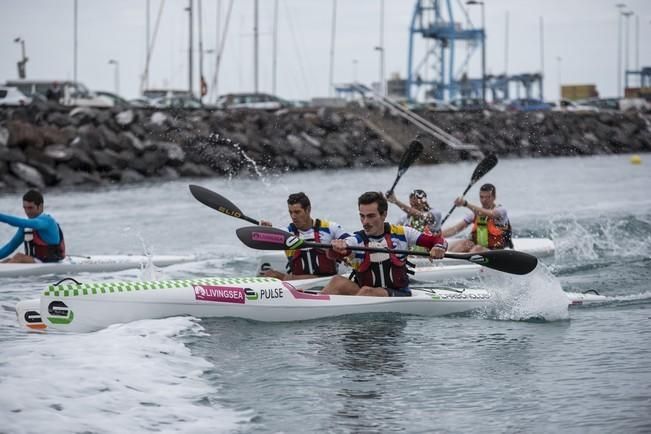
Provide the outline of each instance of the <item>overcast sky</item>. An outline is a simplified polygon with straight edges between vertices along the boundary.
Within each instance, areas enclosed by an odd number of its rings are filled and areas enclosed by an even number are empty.
[[[509,74],[541,71],[539,19],[544,19],[544,52],[545,98],[558,98],[559,75],[563,84],[596,84],[602,96],[615,96],[617,86],[618,18],[617,0],[485,0],[487,43],[487,73],[502,74],[506,65]],[[78,80],[95,90],[114,91],[114,66],[107,63],[111,58],[119,62],[121,95],[130,98],[138,96],[146,49],[146,0],[78,0]],[[16,62],[20,56],[20,47],[13,39],[21,36],[26,42],[28,79],[73,79],[73,0],[0,0],[0,81],[17,78]],[[277,94],[287,99],[304,99],[328,95],[332,0],[279,0],[278,27]],[[369,83],[377,81],[379,74],[379,52],[373,49],[380,41],[380,0],[338,0],[334,82],[359,81]],[[165,0],[150,68],[150,87],[188,88],[188,29],[187,0]],[[219,93],[253,91],[253,0],[235,0],[225,44],[219,80]],[[416,0],[385,0],[384,40],[387,77],[394,72],[406,76],[409,28]],[[639,66],[651,66],[651,0],[621,0],[635,15],[629,19],[629,68],[636,67],[636,14],[639,18]],[[271,93],[273,8],[274,0],[259,0],[259,29],[260,35],[259,90]],[[216,49],[217,5],[221,2],[222,32],[229,0],[202,0],[204,50]],[[469,77],[480,76],[481,56],[478,49],[469,62]],[[208,83],[212,82],[215,54],[204,56],[204,71]],[[467,8],[470,18],[477,27],[481,24],[480,6],[472,6]],[[161,0],[150,0],[151,26],[153,30]],[[505,61],[505,16],[509,12],[508,64]],[[450,0],[455,12],[455,21],[463,21],[460,1]],[[417,38],[421,50],[414,56],[418,61],[424,56],[423,39]],[[195,47],[197,51],[198,26],[195,24]],[[457,56],[463,57],[466,49],[460,46]]]

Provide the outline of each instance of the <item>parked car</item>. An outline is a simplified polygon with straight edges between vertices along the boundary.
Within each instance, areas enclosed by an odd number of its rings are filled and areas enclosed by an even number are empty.
[[[99,97],[105,98],[111,101],[114,107],[115,106],[127,107],[131,105],[127,100],[120,96],[114,93],[105,91],[95,91],[95,94]]]
[[[552,111],[560,111],[583,112],[599,112],[599,107],[584,104],[574,101],[566,99],[562,99],[558,101],[552,103]]]
[[[0,86],[0,106],[21,106],[29,104],[32,102],[32,98],[25,95],[16,87],[4,86]]]
[[[236,93],[232,94],[225,94],[219,97],[216,102],[216,107],[224,109],[236,109],[245,108],[254,109],[275,110],[292,106],[289,102],[272,95],[261,93]]]
[[[456,111],[460,109],[452,104],[445,101],[440,100],[431,98],[425,100],[424,105],[425,103],[425,108],[431,111]]]
[[[147,107],[151,107],[153,102],[151,99],[147,98],[134,98],[136,99],[132,99],[128,100],[129,105],[133,107],[140,107],[138,108]]]
[[[153,101],[152,106],[156,107],[171,108],[207,108],[198,98],[190,96],[170,96],[168,97],[164,97]]]
[[[192,94],[188,90],[174,89],[148,89],[143,91],[143,97],[152,100],[158,100],[162,98],[171,97],[192,97]]]
[[[588,98],[590,99],[578,100],[577,101],[578,104],[595,107],[601,110],[620,110],[620,98]]]
[[[537,111],[548,111],[552,109],[552,104],[543,101],[538,99],[528,98],[519,98],[521,99],[516,99],[506,102],[505,107],[507,111],[518,111],[522,112]]]
[[[59,102],[65,105],[76,106],[109,107],[113,105],[111,100],[98,96],[81,83],[72,81],[62,80],[10,80],[6,82],[6,86],[12,86],[17,88],[26,95],[32,97],[39,95],[46,98],[48,90],[53,88],[55,83],[59,83],[63,95]]]
[[[456,99],[451,101],[450,104],[462,111],[481,111],[489,109],[489,106],[480,98],[463,98],[461,99]]]

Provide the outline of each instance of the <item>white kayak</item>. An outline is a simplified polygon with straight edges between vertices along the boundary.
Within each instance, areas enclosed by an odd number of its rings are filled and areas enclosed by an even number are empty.
[[[42,263],[20,264],[0,263],[0,277],[12,277],[49,274],[71,274],[85,272],[108,272],[140,267],[146,266],[151,262],[154,266],[162,267],[180,263],[189,262],[197,259],[193,256],[189,255],[156,255],[152,256],[142,255],[93,255],[89,256],[67,256],[64,260],[54,263]]]
[[[477,276],[486,271],[486,268],[463,260],[447,258],[431,262],[425,257],[410,257],[409,260],[415,265],[413,279],[420,281],[427,282],[442,280],[471,278]],[[515,250],[530,254],[539,258],[554,256],[555,249],[553,241],[545,238],[518,238],[513,240]],[[267,269],[285,270],[287,259],[282,251],[260,256],[257,265],[257,273],[260,274]],[[347,267],[339,267],[342,274],[348,276],[352,270]]]
[[[16,311],[19,323],[26,328],[34,330],[52,329],[75,332],[88,332],[104,328],[112,324],[182,315],[190,315],[203,318],[212,317],[233,317],[266,322],[298,321],[353,314],[376,313],[395,313],[434,316],[446,315],[465,312],[479,308],[491,298],[486,290],[414,289],[411,297],[359,297],[321,294],[315,291],[304,291],[300,286],[311,286],[313,282],[303,281],[285,282],[271,278],[253,277],[248,278],[209,278],[185,280],[116,282],[50,285],[38,299],[22,301],[17,304]]]
[[[83,284],[62,284],[49,286],[38,299],[25,300],[17,303],[16,312],[19,323],[29,330],[43,331],[47,329],[74,332],[88,332],[104,328],[113,324],[183,315],[189,315],[202,318],[215,317],[232,317],[265,322],[277,322],[298,321],[355,314],[380,313],[392,313],[431,316],[439,316],[468,312],[485,306],[493,297],[489,291],[481,289],[421,288],[412,289],[412,297],[375,297],[328,295],[311,290],[316,284],[314,279],[286,282],[271,278],[250,277],[246,278],[209,278],[185,280],[117,282],[107,282]],[[568,305],[585,304],[596,301],[605,301],[605,296],[568,293]]]

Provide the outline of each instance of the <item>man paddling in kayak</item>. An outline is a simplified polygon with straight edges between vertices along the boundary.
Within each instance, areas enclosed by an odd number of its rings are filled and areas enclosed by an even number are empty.
[[[327,244],[336,239],[345,238],[349,236],[340,225],[335,222],[322,219],[312,219],[311,214],[311,203],[306,193],[300,192],[298,193],[290,194],[287,200],[289,214],[292,221],[287,227],[288,231],[307,241]],[[338,274],[338,261],[328,257],[323,249],[307,248],[298,250],[287,250],[287,273],[271,269],[261,273],[265,276],[277,278],[283,280],[289,280],[313,278]],[[260,224],[264,226],[273,226],[269,221],[261,220]]]
[[[450,252],[480,252],[492,249],[513,248],[511,237],[512,230],[506,209],[502,206],[495,203],[496,197],[496,190],[494,185],[488,183],[481,186],[479,194],[481,206],[475,205],[470,203],[462,197],[455,198],[455,206],[468,208],[473,213],[467,215],[461,222],[443,231],[443,236],[448,237],[459,233],[472,224],[470,238],[453,242],[450,246]]]
[[[44,200],[42,194],[35,190],[29,190],[23,197],[23,208],[28,219],[21,218],[0,213],[0,221],[18,228],[17,232],[9,242],[0,249],[0,258],[5,258],[15,251],[23,243],[25,247],[25,253],[18,253],[2,262],[17,263],[54,262],[61,261],[65,256],[65,245],[62,231],[53,217],[48,214],[43,213],[44,207]]]
[[[394,225],[385,222],[387,215],[388,203],[383,194],[378,192],[368,192],[361,195],[358,200],[359,216],[364,229],[347,238],[332,241],[333,248],[328,255],[339,258],[351,256],[350,262],[354,269],[354,282],[342,276],[334,276],[321,292],[327,294],[377,296],[411,296],[406,255],[390,253],[351,252],[347,247],[364,246],[379,247],[400,250],[405,250],[413,246],[420,246],[429,250],[431,258],[442,259],[448,246],[446,242],[440,235],[426,234],[408,226]]]
[[[420,189],[414,189],[409,196],[409,206],[396,198],[395,193],[392,192],[386,196],[387,201],[394,204],[404,211],[405,215],[400,218],[397,223],[399,225],[409,226],[419,231],[433,234],[441,231],[441,212],[432,209],[427,200],[427,196],[426,192]]]

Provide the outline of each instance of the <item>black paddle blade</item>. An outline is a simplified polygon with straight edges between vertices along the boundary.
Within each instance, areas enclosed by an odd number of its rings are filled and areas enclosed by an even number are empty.
[[[213,191],[197,185],[189,185],[190,192],[197,200],[207,206],[227,215],[245,220],[258,225],[258,221],[243,214],[239,208],[226,198]]]
[[[521,275],[527,274],[534,270],[538,264],[538,260],[535,256],[522,252],[511,250],[493,250],[488,252],[459,254],[451,253],[446,253],[445,257],[460,259],[464,259],[479,265],[507,273]]]
[[[401,176],[416,160],[422,152],[423,148],[423,144],[417,140],[413,140],[409,145],[407,149],[403,155],[399,164],[399,175]]]
[[[482,160],[475,169],[472,175],[471,180],[472,185],[476,182],[497,165],[498,161],[496,154],[490,154]]]
[[[287,250],[298,249],[304,244],[304,240],[292,234],[277,228],[262,226],[250,226],[237,229],[236,236],[247,246],[254,249],[263,250]]]

